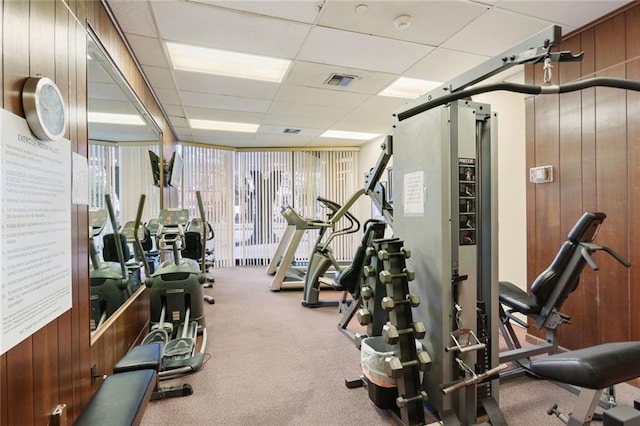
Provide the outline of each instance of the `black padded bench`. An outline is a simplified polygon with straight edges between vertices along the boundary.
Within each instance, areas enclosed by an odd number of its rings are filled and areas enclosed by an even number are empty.
[[[136,346],[129,351],[114,367],[114,374],[117,375],[122,373],[144,369],[153,369],[157,372],[159,381],[162,379],[161,368],[163,353],[163,348],[160,343],[154,342],[155,343],[144,344]],[[170,387],[164,387],[156,386],[151,396],[151,401],[162,399],[177,397],[188,396],[193,394],[193,390],[190,384],[184,384]]]
[[[135,425],[139,424],[149,401],[174,397],[191,395],[193,391],[189,384],[178,386],[162,388],[158,386],[159,373],[162,359],[162,346],[159,342],[135,346],[114,366],[114,374],[106,378],[73,425],[87,425],[116,426]]]
[[[561,312],[562,306],[568,297],[578,286],[581,273],[587,264],[594,270],[598,270],[598,266],[592,258],[591,253],[603,251],[628,268],[631,264],[610,248],[593,243],[606,216],[603,212],[588,212],[583,214],[571,230],[549,267],[539,275],[531,285],[531,292],[527,293],[511,282],[499,281],[499,313],[500,317],[499,328],[509,350],[499,353],[500,364],[515,361],[518,367],[501,374],[501,379],[525,375],[531,356],[558,352],[556,330],[559,325],[570,322],[570,318]],[[521,314],[531,319],[536,329],[546,329],[545,341],[536,345],[524,347],[520,343],[511,323],[512,321],[526,328],[528,324],[520,319],[514,314]]]
[[[576,407],[570,415],[565,417],[565,423],[572,425],[581,425],[589,422],[604,390],[614,385],[640,377],[640,342],[619,342],[602,344],[586,348],[553,355],[531,361],[530,366],[531,371],[538,376],[557,382],[582,388]],[[563,416],[555,410],[555,405],[548,413]]]
[[[144,369],[116,374],[108,377],[93,396],[74,424],[78,426],[87,425],[115,426],[136,425],[140,423],[145,410],[157,383],[157,372],[152,369]]]
[[[159,372],[162,356],[162,347],[160,343],[149,343],[151,344],[138,345],[131,349],[114,367],[114,374],[144,369],[153,369]]]

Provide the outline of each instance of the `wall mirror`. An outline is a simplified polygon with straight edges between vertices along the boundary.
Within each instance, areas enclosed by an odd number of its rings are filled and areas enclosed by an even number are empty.
[[[139,289],[139,264],[135,259],[131,239],[133,235],[127,227],[134,223],[141,193],[147,196],[142,217],[143,224],[158,217],[161,205],[161,191],[156,180],[162,171],[161,148],[162,135],[159,128],[110,58],[93,32],[89,31],[87,51],[87,113],[89,145],[88,149],[90,198],[91,249],[94,254],[90,257],[91,285],[91,330],[93,336],[99,330],[101,325],[117,312]],[[118,283],[110,278],[122,268],[114,249],[113,230],[106,211],[105,194],[109,194],[112,200],[118,231],[131,237],[124,252],[127,272],[135,278],[128,283]]]

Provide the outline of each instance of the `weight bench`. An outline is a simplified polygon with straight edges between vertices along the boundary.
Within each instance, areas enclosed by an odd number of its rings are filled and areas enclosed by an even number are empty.
[[[575,386],[582,388],[573,412],[568,415],[560,413],[555,405],[548,410],[548,415],[556,415],[565,423],[571,426],[589,424],[604,390],[622,382],[628,381],[640,377],[640,342],[622,342],[602,344],[586,348],[553,355],[531,361],[530,368],[533,373],[540,377],[564,384]],[[605,414],[605,426],[607,422]]]
[[[170,387],[158,387],[159,373],[162,357],[162,347],[159,342],[135,346],[114,366],[114,374],[106,378],[73,425],[89,425],[114,426],[135,425],[139,424],[149,401],[182,396],[190,396],[193,392],[192,387],[188,384]]]
[[[156,371],[159,380],[163,377],[160,373],[163,353],[163,348],[161,343],[154,343],[144,344],[133,347],[114,367],[114,375],[140,370],[148,369],[152,369]],[[188,396],[194,393],[190,384],[184,384],[180,386],[166,387],[155,386],[152,394],[150,400],[156,400],[177,397]]]
[[[499,363],[516,362],[517,366],[500,374],[502,381],[524,375],[528,370],[530,356],[557,352],[556,329],[560,324],[570,323],[570,317],[560,312],[563,304],[568,297],[578,286],[580,275],[587,263],[594,270],[598,270],[598,266],[590,255],[596,251],[604,251],[626,267],[630,267],[630,263],[608,247],[597,245],[592,242],[607,215],[600,212],[586,212],[574,226],[549,267],[538,276],[531,286],[531,293],[529,294],[512,283],[504,281],[499,282],[499,299],[500,331],[509,350],[499,354]],[[534,326],[538,329],[544,328],[546,332],[545,342],[528,347],[522,347],[514,331],[512,321],[526,328],[528,323],[520,319],[514,314],[521,314],[533,320]]]
[[[85,425],[90,426],[98,425],[107,426],[114,426],[137,425],[141,422],[144,412],[153,392],[157,382],[157,372],[152,369],[143,369],[117,374],[107,377],[76,420],[74,425],[79,426]]]

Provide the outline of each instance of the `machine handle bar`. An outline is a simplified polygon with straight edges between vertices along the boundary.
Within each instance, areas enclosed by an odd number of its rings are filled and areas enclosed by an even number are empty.
[[[445,396],[457,390],[461,389],[470,385],[479,383],[490,377],[496,375],[503,370],[507,368],[507,364],[500,364],[500,365],[468,379],[464,379],[445,386],[440,389]]]
[[[467,98],[474,95],[495,91],[506,91],[531,95],[567,93],[597,86],[616,88],[636,91],[640,91],[640,81],[629,80],[625,79],[604,77],[596,77],[575,82],[564,84],[560,86],[556,85],[528,85],[516,83],[500,82],[472,87],[445,95],[436,99],[430,100],[407,110],[397,114],[398,121],[402,121],[418,114],[453,101]]]
[[[206,231],[208,224],[206,220],[205,213],[204,205],[202,199],[201,192],[196,190],[196,196],[199,210],[201,218],[202,232],[202,248],[201,267],[201,271],[204,275],[206,272],[206,240],[207,242],[206,235]]]
[[[607,253],[613,257],[617,261],[621,264],[626,267],[631,267],[631,263],[614,250],[608,247],[604,246],[597,245],[592,243],[581,243],[582,248],[581,250],[581,254],[586,261],[592,269],[592,270],[597,271],[599,270],[599,266],[595,262],[590,255],[591,252],[601,250]]]
[[[123,279],[128,278],[128,273],[126,267],[126,262],[124,258],[123,247],[122,249],[120,235],[118,231],[118,226],[116,222],[114,210],[112,200],[110,194],[105,194],[105,201],[112,226],[116,249],[117,254],[121,268],[122,276]]]
[[[143,263],[145,273],[145,277],[150,277],[150,270],[148,262],[144,253],[144,250],[141,243],[138,231],[140,226],[146,196],[145,194],[141,194],[135,220],[134,229],[134,233],[135,245],[141,259]]]

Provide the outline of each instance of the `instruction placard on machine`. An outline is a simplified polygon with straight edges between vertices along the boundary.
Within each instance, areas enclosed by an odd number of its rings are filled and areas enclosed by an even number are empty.
[[[403,177],[403,190],[404,212],[404,216],[420,216],[424,215],[424,171],[415,171],[417,172],[406,173]]]

